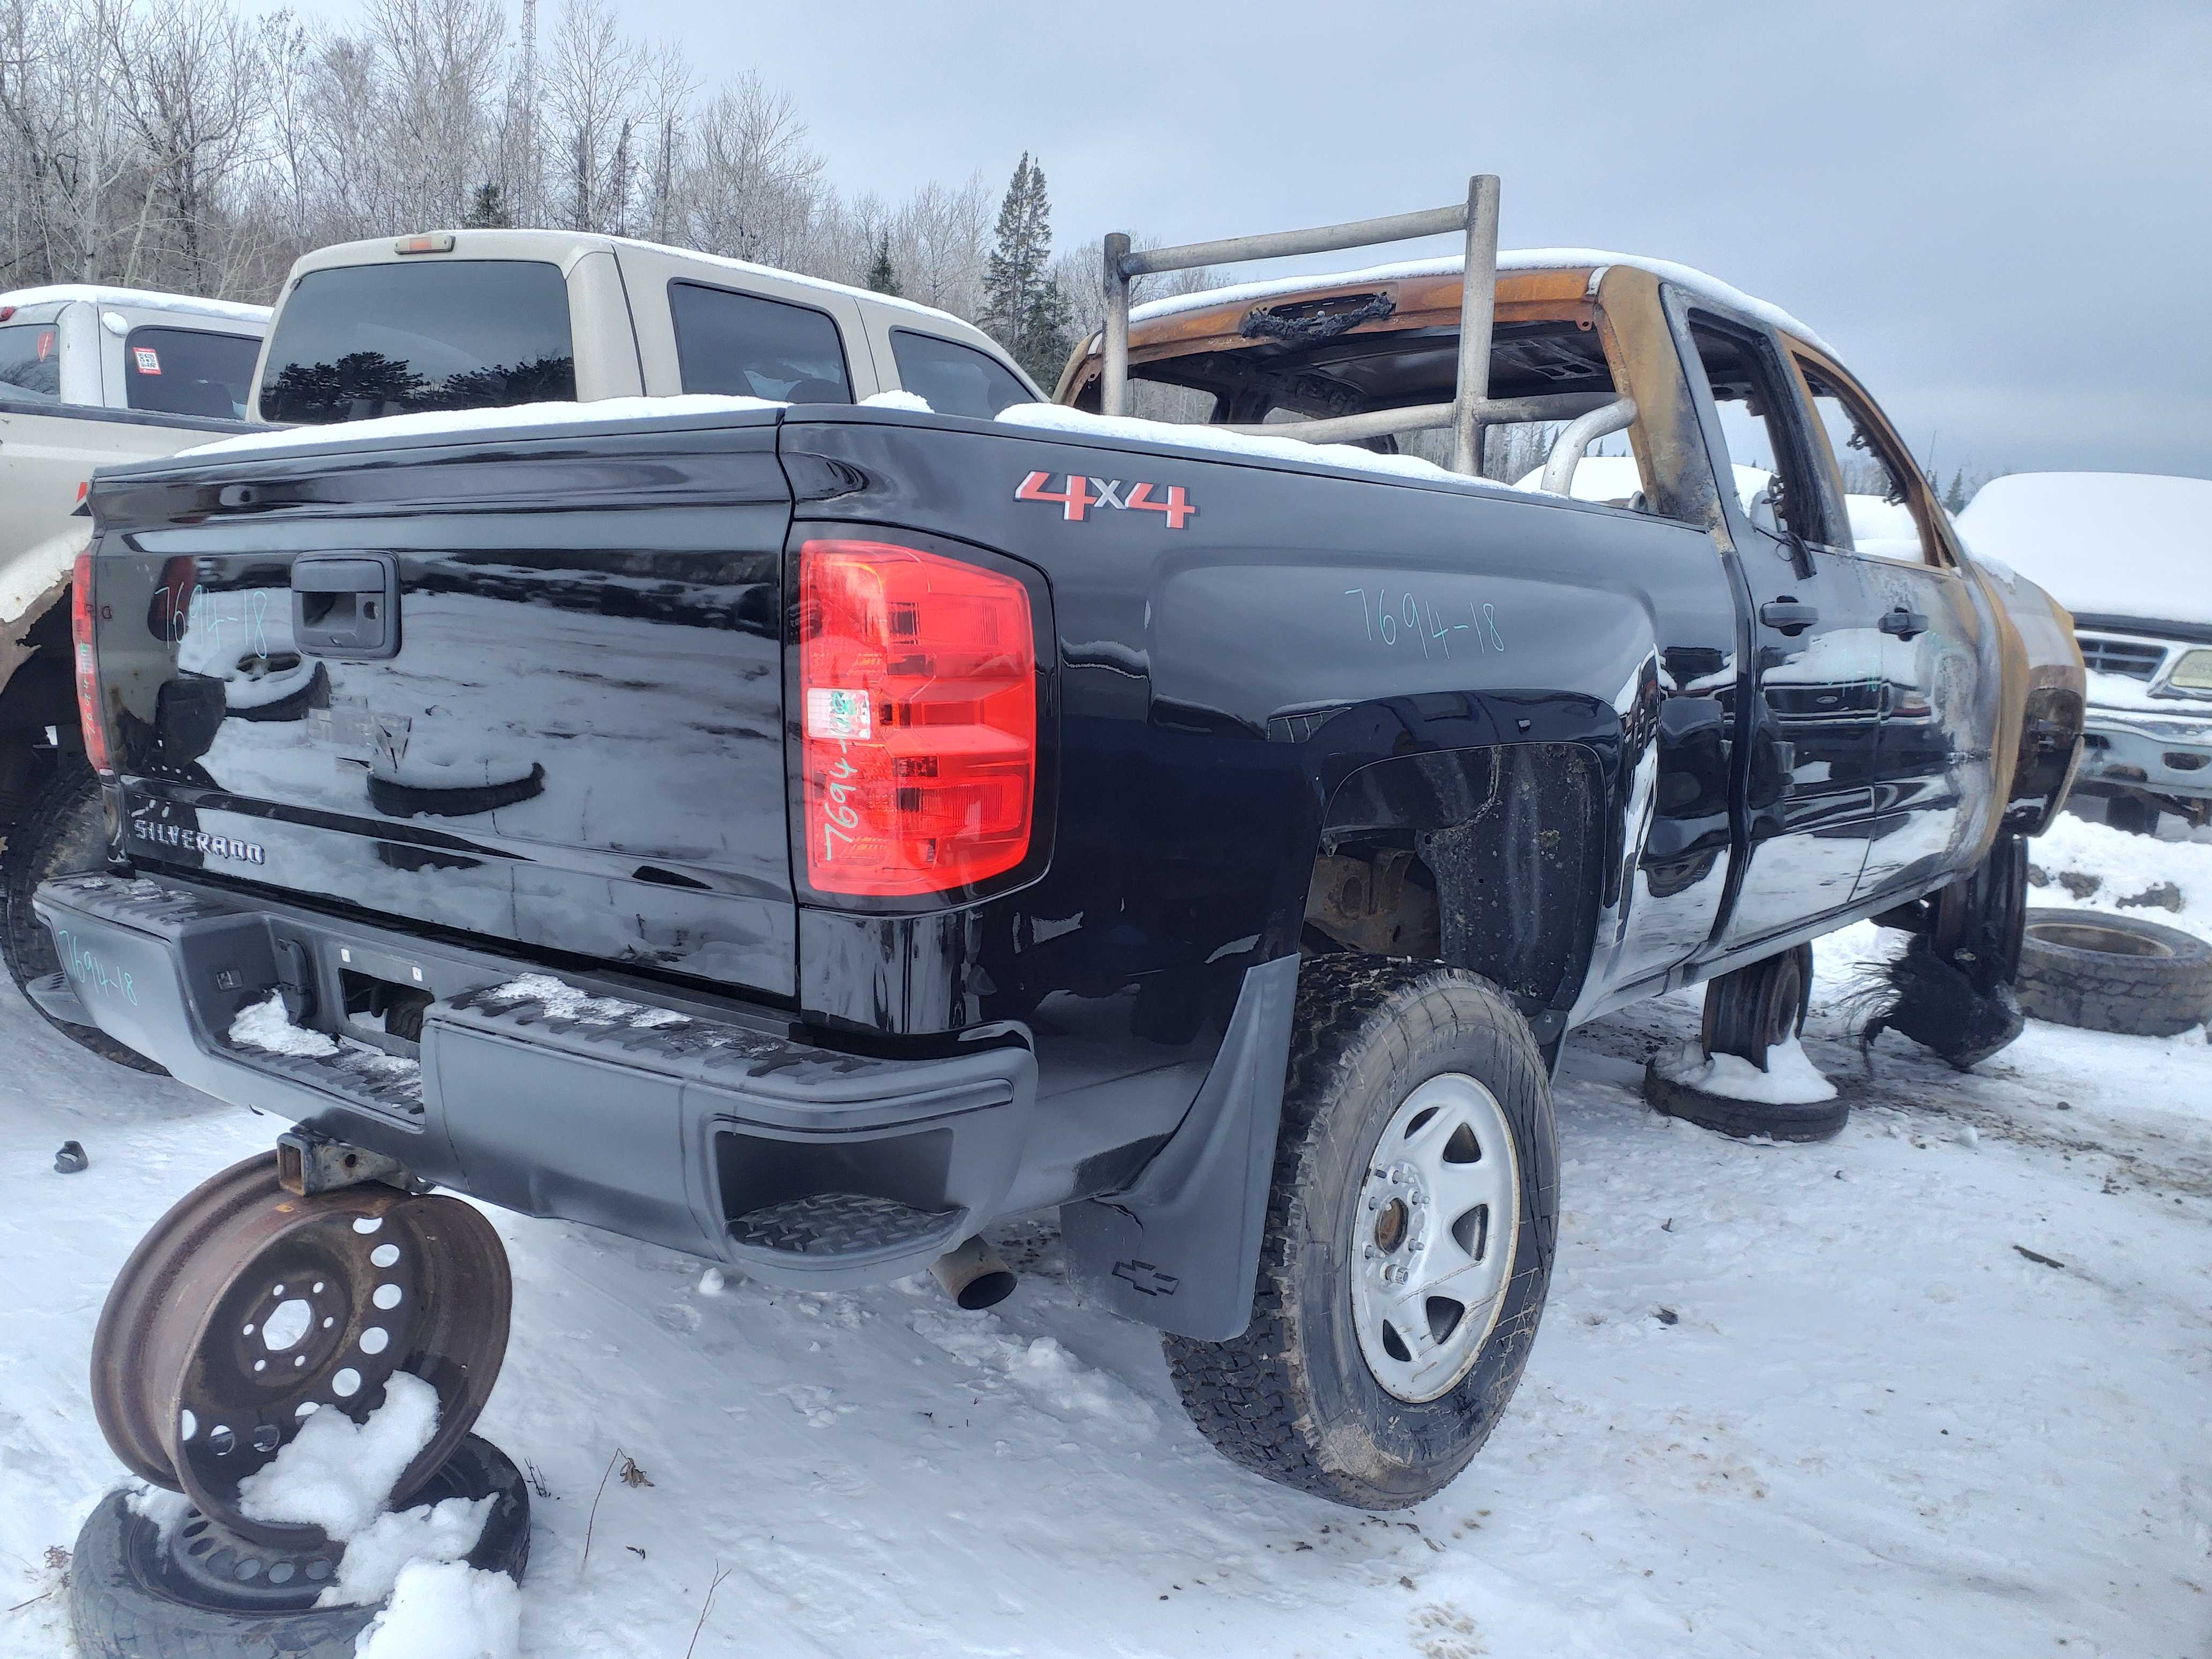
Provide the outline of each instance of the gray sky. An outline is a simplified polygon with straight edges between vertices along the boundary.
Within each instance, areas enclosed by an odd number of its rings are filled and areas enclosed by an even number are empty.
[[[1501,173],[1504,243],[1626,249],[1690,263],[1796,312],[1833,344],[1938,470],[2077,467],[2212,474],[2212,5],[2203,0],[2016,1],[1559,0],[1510,5],[1281,0],[1265,7],[1192,1],[1074,7],[897,0],[749,0],[708,9],[692,0],[626,0],[629,27],[685,41],[705,82],[750,67],[793,96],[840,189],[896,199],[918,183],[981,171],[998,191],[1024,148],[1042,161],[1062,246],[1120,227],[1174,241],[1404,210],[1456,200],[1471,171]],[[334,20],[355,10],[352,0],[309,0]]]

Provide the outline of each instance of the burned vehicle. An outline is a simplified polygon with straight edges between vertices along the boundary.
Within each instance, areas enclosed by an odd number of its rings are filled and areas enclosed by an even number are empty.
[[[1248,1469],[1342,1504],[1390,1510],[1440,1491],[1499,1420],[1530,1353],[1557,1250],[1560,1188],[1550,1077],[1575,1027],[1644,997],[1711,980],[1715,1044],[1751,1055],[1796,1027],[1809,939],[1880,915],[1978,965],[2018,930],[2022,844],[2062,804],[2078,748],[2081,673],[2063,612],[1975,568],[1877,405],[1808,328],[1694,271],[1626,255],[1496,255],[1494,179],[1462,205],[1329,231],[1139,254],[1109,243],[1110,319],[1045,404],[976,416],[825,404],[376,423],[101,475],[92,493],[99,537],[78,573],[79,696],[111,817],[112,866],[49,882],[38,898],[68,967],[36,992],[219,1096],[293,1121],[278,1152],[186,1200],[119,1284],[102,1328],[123,1343],[160,1263],[243,1295],[272,1273],[273,1239],[367,1203],[406,1237],[420,1287],[370,1350],[350,1315],[265,1388],[189,1362],[225,1329],[221,1297],[159,1316],[179,1333],[126,1390],[98,1378],[111,1441],[222,1522],[307,1405],[360,1412],[397,1370],[430,1376],[463,1431],[496,1370],[505,1310],[419,1207],[430,1185],[668,1246],[787,1286],[862,1285],[931,1268],[974,1304],[1011,1281],[982,1237],[1004,1218],[1055,1209],[1079,1292],[1161,1332],[1177,1390],[1206,1437]],[[144,599],[176,558],[215,596],[289,579],[294,641],[325,670],[324,706],[295,726],[237,720],[199,690]],[[1203,295],[1127,312],[1127,283],[1148,270],[1462,231],[1465,259]],[[530,797],[425,816],[379,800],[376,775],[441,738],[544,775]],[[1886,468],[1910,535],[1856,545],[1831,422]],[[610,551],[656,599],[629,614],[532,601]],[[773,630],[688,626],[665,584],[775,592]],[[1476,477],[1489,427],[1562,427],[1535,489]],[[1583,450],[1625,433],[1637,488],[1603,504],[1571,493]],[[1133,386],[1212,422],[1176,427],[1127,416]],[[1395,451],[1426,431],[1450,433],[1444,465]],[[1752,500],[1723,483],[1739,460],[1772,475]],[[496,583],[424,580],[481,563]]]

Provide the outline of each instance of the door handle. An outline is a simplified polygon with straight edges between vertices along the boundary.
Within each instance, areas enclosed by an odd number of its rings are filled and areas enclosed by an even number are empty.
[[[1762,623],[1787,636],[1796,636],[1819,622],[1820,613],[1817,606],[1800,602],[1791,596],[1765,602],[1759,607],[1759,618]]]
[[[1899,605],[1883,616],[1877,625],[1881,632],[1908,641],[1928,630],[1929,623],[1925,615]]]
[[[398,586],[396,560],[389,554],[302,555],[295,560],[291,571],[292,619],[295,643],[304,654],[341,659],[387,658],[397,654],[399,644]]]

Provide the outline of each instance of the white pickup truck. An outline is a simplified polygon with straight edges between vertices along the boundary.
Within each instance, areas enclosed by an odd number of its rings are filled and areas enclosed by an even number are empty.
[[[100,465],[157,458],[243,430],[270,310],[263,307],[100,286],[61,284],[0,293],[0,831],[11,844],[1,870],[10,896],[3,945],[11,973],[25,960],[42,972],[51,949],[13,896],[18,884],[28,889],[18,828],[64,775],[82,778],[82,767],[71,766],[78,736],[70,665],[69,586],[73,559],[88,541],[89,520],[77,514],[89,478]]]
[[[1045,398],[996,342],[962,319],[912,301],[714,256],[595,234],[542,230],[460,230],[340,244],[304,255],[289,272],[275,309],[75,288],[0,295],[0,679],[28,661],[24,696],[0,690],[0,751],[13,739],[21,757],[0,758],[0,887],[6,899],[5,961],[19,988],[58,966],[28,900],[40,881],[100,863],[106,846],[98,786],[75,753],[76,712],[69,667],[68,580],[89,521],[70,517],[94,465],[153,458],[264,426],[320,425],[523,405],[715,394],[793,404],[852,404],[891,392],[917,394],[937,413],[983,416]],[[229,713],[245,720],[302,720],[319,694],[314,664],[295,649],[289,612],[263,618],[250,635],[214,626],[195,630],[191,675],[222,680]],[[629,592],[586,568],[567,585],[562,603],[609,604]],[[92,1028],[64,1026],[79,1042],[127,1064],[146,1063]],[[198,595],[188,579],[172,595],[180,627]],[[45,736],[50,726],[70,750],[60,767]]]

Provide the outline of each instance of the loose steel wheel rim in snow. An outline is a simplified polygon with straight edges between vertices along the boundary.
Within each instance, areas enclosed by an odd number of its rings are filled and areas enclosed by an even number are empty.
[[[1513,1138],[1503,1110],[1488,1089],[1471,1075],[1451,1072],[1425,1080],[1399,1105],[1378,1138],[1358,1192],[1352,1243],[1353,1325],[1364,1358],[1377,1383],[1395,1399],[1416,1404],[1435,1400],[1453,1389],[1473,1368],[1498,1316],[1511,1276],[1518,1228],[1520,1179]]]
[[[167,1263],[167,1293],[146,1325],[144,1346],[136,1356],[132,1419],[155,1421],[171,1479],[204,1513],[241,1535],[278,1548],[304,1549],[321,1536],[317,1528],[255,1522],[242,1513],[240,1482],[270,1462],[316,1409],[340,1409],[358,1419],[380,1404],[388,1376],[403,1369],[430,1383],[439,1396],[438,1431],[395,1483],[393,1502],[404,1502],[448,1456],[480,1414],[503,1361],[511,1302],[509,1271],[496,1233],[477,1211],[453,1199],[413,1196],[381,1186],[362,1186],[303,1199],[279,1190],[271,1200],[238,1206],[218,1225],[189,1231],[190,1248]]]
[[[155,1322],[173,1303],[177,1280],[199,1245],[246,1210],[277,1202],[287,1197],[278,1181],[274,1152],[243,1161],[201,1184],[164,1214],[141,1240],[111,1287],[95,1331],[91,1356],[91,1391],[96,1419],[109,1446],[135,1476],[156,1485],[176,1490],[179,1480],[170,1462],[161,1425],[167,1411],[167,1389],[157,1385],[145,1362]]]

